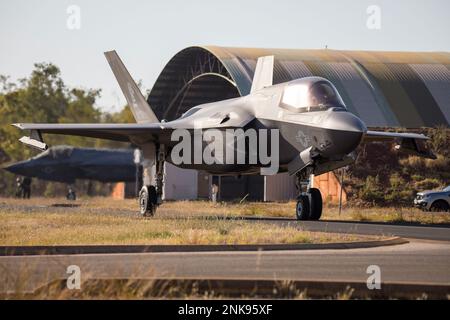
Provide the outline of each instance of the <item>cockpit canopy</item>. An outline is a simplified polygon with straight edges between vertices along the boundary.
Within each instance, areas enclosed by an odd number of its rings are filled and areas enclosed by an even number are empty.
[[[58,160],[66,159],[70,157],[73,151],[73,147],[67,146],[56,146],[50,148],[32,158],[35,159],[42,159],[46,158],[53,159],[60,159]]]
[[[341,108],[345,109],[345,105],[338,92],[331,82],[323,78],[315,77],[309,77],[293,81],[285,87],[282,96],[280,106],[293,112],[299,113],[303,112],[322,111],[331,108]]]

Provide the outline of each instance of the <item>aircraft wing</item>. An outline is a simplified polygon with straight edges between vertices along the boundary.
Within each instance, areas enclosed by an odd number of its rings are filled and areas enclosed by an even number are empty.
[[[432,159],[435,159],[436,157],[427,147],[424,142],[430,138],[422,134],[410,133],[402,133],[390,132],[374,131],[368,130],[365,134],[363,138],[363,142],[384,141],[388,142],[393,141],[397,143],[395,147],[398,151],[399,150],[406,152],[410,154]]]
[[[22,130],[30,130],[30,137],[21,137],[20,142],[42,150],[48,149],[43,141],[41,133],[81,136],[119,141],[130,142],[138,142],[142,143],[150,141],[159,141],[163,136],[170,135],[173,129],[161,123],[119,124],[58,124],[36,123],[18,123],[13,125]]]

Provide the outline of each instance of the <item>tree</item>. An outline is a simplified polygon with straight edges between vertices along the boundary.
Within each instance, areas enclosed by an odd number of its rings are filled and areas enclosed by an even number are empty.
[[[96,100],[100,95],[100,90],[90,89],[68,88],[63,81],[58,67],[50,63],[38,63],[34,65],[34,69],[28,78],[21,79],[16,83],[11,82],[7,76],[0,76],[0,149],[5,156],[1,158],[13,161],[23,160],[37,154],[35,150],[23,146],[18,140],[24,133],[10,125],[14,123],[20,122],[63,123],[97,123],[105,120],[127,122],[130,118],[126,110],[113,115],[103,113],[95,107]],[[94,147],[102,147],[119,146],[121,143],[114,143],[104,140],[70,136],[47,135],[44,140],[50,145],[68,144],[73,146]],[[14,176],[1,169],[0,174],[0,192],[11,194],[14,183]],[[45,190],[45,187],[39,189]]]

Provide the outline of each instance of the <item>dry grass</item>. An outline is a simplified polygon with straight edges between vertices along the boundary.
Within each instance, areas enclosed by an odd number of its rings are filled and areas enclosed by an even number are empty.
[[[180,279],[168,277],[164,278],[156,278],[152,270],[147,268],[138,268],[132,271],[129,277],[120,276],[120,271],[113,272],[109,277],[97,277],[93,274],[83,272],[79,290],[67,288],[67,279],[40,272],[36,278],[36,266],[31,263],[22,266],[12,272],[0,264],[0,287],[0,300],[10,299],[15,300],[30,299],[39,300],[54,299],[58,300],[77,299],[118,299],[122,300],[131,299],[210,299],[293,299],[302,300],[315,298],[330,299],[352,299],[353,289],[348,287],[342,290],[325,292],[311,296],[307,289],[300,286],[293,280],[278,280],[269,285],[259,286],[255,280],[252,288],[252,280],[242,287],[225,285],[228,280],[188,279]],[[60,262],[62,269],[66,268],[65,263]]]
[[[300,300],[317,299],[318,295],[310,296],[307,289],[298,288],[294,281],[286,280],[275,281],[271,289],[262,290],[256,286],[250,290],[222,290],[221,285],[212,287],[207,281],[202,280],[138,279],[89,279],[81,283],[81,290],[69,290],[66,286],[66,280],[55,280],[33,292],[25,291],[12,291],[8,293],[0,293],[0,300],[45,300],[49,299],[56,300],[78,300],[95,299],[99,300],[158,299],[183,299],[187,300],[218,299],[285,299]],[[321,295],[320,299],[351,300],[354,289],[348,287],[343,290]]]
[[[136,200],[117,201],[106,198],[93,198],[77,200],[73,203],[60,199],[35,198],[28,201],[13,199],[0,199],[0,245],[45,245],[68,244],[225,244],[248,243],[301,243],[341,241],[354,241],[370,238],[363,236],[308,232],[299,230],[293,227],[282,227],[261,222],[219,219],[218,216],[246,216],[293,217],[294,203],[248,203],[238,204],[195,201],[167,202],[160,207],[155,218],[147,219],[140,218],[136,212]],[[35,274],[18,270],[17,274],[9,280],[14,289],[11,294],[0,296],[7,299],[104,299],[169,298],[196,299],[227,298],[228,296],[203,288],[196,283],[187,284],[174,281],[141,281],[137,279],[117,279],[113,281],[98,281],[93,279],[83,284],[83,290],[79,291],[67,290],[64,281],[57,281],[37,292],[27,293],[25,286]],[[373,220],[395,222],[413,221],[423,223],[430,222],[431,213],[423,213],[415,209],[367,209],[345,208],[339,218],[336,207],[325,207],[324,212],[324,219],[333,220]],[[309,299],[308,292],[299,290],[289,281],[279,281],[270,298]],[[337,299],[352,299],[353,290],[349,288],[328,298]],[[434,222],[448,222],[448,214],[434,214]],[[242,298],[267,297],[258,295],[256,290],[252,295],[238,296]],[[63,208],[61,205],[78,205]]]
[[[369,208],[364,208],[344,206],[340,214],[337,206],[333,205],[324,206],[322,220],[366,221],[394,223],[444,224],[450,224],[450,214],[446,213],[424,212],[419,209],[411,207],[410,208],[398,207],[400,208],[389,207],[381,208],[377,207]],[[183,207],[189,214],[206,215],[239,216],[279,217],[295,218],[295,201],[266,203],[260,202],[246,202],[241,204],[235,203],[215,203],[204,201],[184,201],[182,202],[168,202],[161,208],[160,213],[170,215],[175,213],[179,207]]]
[[[408,208],[402,207],[396,208],[392,207],[382,208],[366,208],[344,207],[340,215],[337,207],[333,206],[325,209],[324,220],[339,220],[362,221],[380,222],[404,224],[450,224],[450,214],[444,212],[440,213],[432,212],[425,212],[416,208]]]
[[[293,227],[284,227],[265,223],[223,219],[223,217],[244,216],[273,217],[294,217],[294,202],[276,203],[214,203],[206,201],[181,201],[164,203],[158,210],[157,215],[150,219],[140,218],[136,212],[137,204],[135,200],[115,200],[99,197],[82,199],[75,202],[68,202],[63,199],[35,198],[28,201],[6,198],[0,199],[0,245],[44,245],[67,244],[253,244],[276,243],[320,243],[338,241],[353,241],[361,238],[360,236],[301,231]],[[414,208],[360,208],[344,207],[340,216],[336,206],[329,206],[324,208],[323,220],[374,221],[397,223],[446,224],[450,223],[450,214],[423,212]],[[79,207],[63,207],[54,205],[76,205]]]
[[[344,206],[340,214],[337,206],[333,205],[324,206],[322,220],[366,221],[378,222],[399,223],[438,224],[450,224],[450,214],[446,213],[424,212],[419,209],[413,207],[409,208],[399,207],[400,208],[389,207],[381,208],[377,207],[369,208],[364,208]],[[266,203],[260,202],[249,202],[241,204],[233,203],[217,203],[193,201],[185,201],[183,202],[170,202],[164,205],[163,210],[166,214],[171,214],[179,205],[187,209],[190,213],[199,215],[212,214],[227,216],[248,216],[271,217],[280,217],[295,218],[295,201]]]
[[[61,199],[51,199],[38,198],[28,201],[13,199],[0,199],[0,245],[49,245],[104,244],[253,244],[280,243],[317,243],[355,241],[369,238],[364,236],[302,231],[293,226],[279,226],[262,222],[251,222],[243,220],[227,220],[218,217],[224,215],[264,215],[274,205],[268,204],[253,204],[237,205],[215,204],[207,202],[170,202],[162,205],[154,218],[148,219],[140,218],[135,211],[137,205],[134,200],[116,201],[105,198],[98,198],[79,200],[74,203],[69,203]],[[286,213],[293,210],[287,204],[279,204],[279,212]],[[57,204],[78,204],[78,207],[69,207],[53,206]]]

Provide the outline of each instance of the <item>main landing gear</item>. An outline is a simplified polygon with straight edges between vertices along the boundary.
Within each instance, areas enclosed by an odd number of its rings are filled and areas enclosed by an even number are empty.
[[[157,208],[162,202],[163,185],[164,171],[164,165],[165,155],[163,146],[160,146],[157,155],[156,160],[153,166],[150,171],[150,175],[153,176],[150,180],[153,181],[153,185],[146,185],[142,187],[139,193],[139,200],[140,214],[144,217],[152,217],[155,213]]]
[[[309,187],[310,171],[305,170],[297,174],[296,179],[297,177],[296,183],[299,194],[297,198],[296,211],[296,216],[298,220],[319,220],[321,216],[322,212],[322,197],[319,189]]]
[[[140,191],[139,194],[139,200],[140,214],[144,217],[150,217],[154,215],[156,211],[157,205],[157,194],[155,186],[143,186]]]

